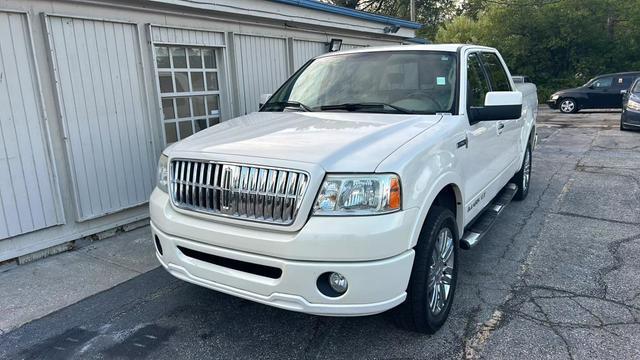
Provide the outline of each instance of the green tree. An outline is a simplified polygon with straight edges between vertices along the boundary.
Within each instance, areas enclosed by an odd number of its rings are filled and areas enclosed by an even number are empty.
[[[439,29],[436,38],[437,43],[451,42],[474,43],[496,47],[500,50],[513,73],[528,75],[538,84],[540,100],[545,100],[550,93],[561,88],[580,85],[595,75],[608,72],[640,70],[640,35],[636,26],[640,23],[639,1],[595,0],[495,0],[477,14],[475,19],[470,15],[460,15]]]
[[[431,40],[435,37],[438,29],[443,23],[448,22],[457,10],[458,0],[415,0],[416,14],[416,21],[425,26],[417,32],[417,37],[424,37]],[[389,16],[407,19],[410,19],[410,0],[323,0],[326,2],[336,5]]]

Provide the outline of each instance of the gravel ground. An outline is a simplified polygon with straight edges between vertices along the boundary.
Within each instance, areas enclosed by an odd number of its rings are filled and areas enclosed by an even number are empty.
[[[640,358],[640,171],[640,133],[622,132],[618,129],[619,113],[595,112],[564,115],[543,109],[539,119],[539,144],[534,154],[533,177],[528,199],[509,206],[491,231],[475,249],[461,252],[458,290],[449,320],[437,334],[430,336],[405,332],[395,327],[388,314],[357,318],[326,318],[284,311],[228,296],[176,280],[161,269],[154,270],[0,336],[0,358],[151,358],[155,359],[244,358],[282,359],[287,358],[428,358],[449,359],[506,358],[533,359]]]

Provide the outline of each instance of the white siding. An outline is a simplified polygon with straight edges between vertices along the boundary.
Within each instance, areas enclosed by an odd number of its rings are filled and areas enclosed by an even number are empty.
[[[31,43],[29,28],[25,14],[0,12],[0,239],[9,237],[59,224],[64,222],[59,193],[54,177],[47,131],[44,121],[42,103]]]
[[[225,46],[224,33],[185,29],[157,26],[151,26],[152,41],[155,43],[163,43],[210,47],[221,46]]]
[[[310,59],[314,57],[322,54],[327,52],[327,45],[323,42],[312,41],[302,40],[294,40],[293,45],[293,51],[294,67],[296,71]]]
[[[235,57],[239,95],[239,107],[241,115],[257,111],[261,94],[272,93],[289,77],[286,39],[282,38],[265,37],[248,35],[238,35],[234,36]]]
[[[152,145],[141,64],[141,58],[137,26],[132,24],[52,16],[48,16],[47,21],[49,45],[53,59],[52,63],[56,80],[58,101],[64,130],[78,218],[82,220],[97,217],[146,202],[153,187],[155,159],[152,155]]]

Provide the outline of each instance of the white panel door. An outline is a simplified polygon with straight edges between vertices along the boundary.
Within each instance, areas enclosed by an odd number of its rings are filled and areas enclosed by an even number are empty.
[[[51,155],[48,135],[44,120],[41,96],[31,44],[30,31],[26,14],[0,12],[0,239],[9,237],[63,223],[64,219]]]
[[[47,16],[48,37],[57,88],[57,94],[65,136],[68,158],[78,216],[78,220],[86,220],[145,203],[148,199],[154,183],[155,158],[153,148],[141,61],[140,47],[137,27],[133,24],[85,19]]]
[[[282,38],[265,37],[249,35],[235,35],[234,40],[236,69],[237,73],[239,96],[239,107],[241,114],[247,114],[258,110],[260,97],[261,94],[272,93],[289,77],[286,40]]]
[[[310,59],[327,52],[327,45],[322,42],[302,40],[294,40],[293,45],[293,51],[294,67],[296,71]]]

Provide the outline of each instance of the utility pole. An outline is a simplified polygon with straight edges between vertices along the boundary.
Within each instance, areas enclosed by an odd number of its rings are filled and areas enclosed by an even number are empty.
[[[410,20],[415,22],[416,18],[415,11],[415,0],[410,0]]]

